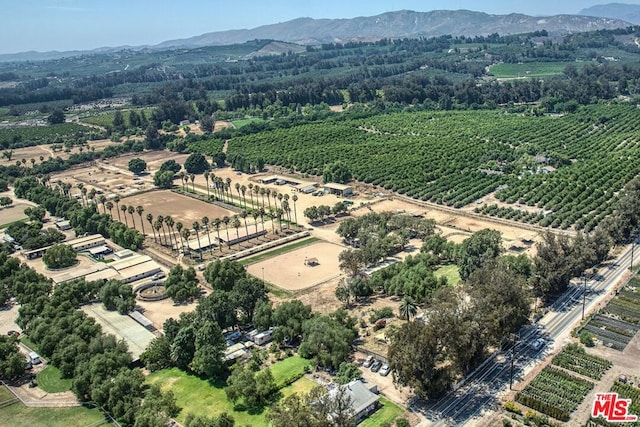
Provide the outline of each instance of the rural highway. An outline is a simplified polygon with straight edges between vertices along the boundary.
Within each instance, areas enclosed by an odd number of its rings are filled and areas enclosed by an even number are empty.
[[[611,264],[601,267],[594,279],[588,281],[586,294],[583,280],[578,280],[550,307],[550,311],[534,325],[527,325],[520,330],[518,339],[515,345],[493,355],[479,368],[466,379],[465,384],[433,403],[416,401],[410,406],[414,411],[422,413],[435,426],[439,427],[464,425],[468,422],[482,415],[483,411],[494,409],[499,405],[498,395],[509,389],[511,368],[511,360],[513,356],[513,376],[515,385],[524,375],[525,371],[541,361],[545,356],[553,351],[554,343],[561,347],[563,343],[555,340],[564,338],[582,320],[583,298],[585,302],[585,313],[596,307],[615,286],[619,284],[627,272],[631,261],[631,247],[629,246]],[[532,348],[531,343],[538,337],[544,338],[547,344],[538,350]],[[637,256],[633,256],[635,265]]]

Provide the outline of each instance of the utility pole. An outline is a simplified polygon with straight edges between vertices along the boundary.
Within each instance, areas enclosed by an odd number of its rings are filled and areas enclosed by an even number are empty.
[[[586,273],[583,278],[584,278],[584,287],[583,296],[582,315],[582,320],[584,320],[585,314],[586,295],[587,285],[587,278]]]
[[[633,271],[633,263],[634,253],[635,241],[636,240],[632,241],[631,253],[630,266],[630,270]]]

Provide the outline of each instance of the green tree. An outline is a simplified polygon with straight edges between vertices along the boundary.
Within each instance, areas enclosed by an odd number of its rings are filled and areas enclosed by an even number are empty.
[[[56,269],[65,268],[77,264],[77,253],[71,246],[63,244],[57,244],[46,250],[43,256],[43,261],[46,266],[51,269]]]
[[[242,399],[243,403],[250,408],[257,409],[265,406],[270,401],[277,390],[277,387],[271,371],[267,368],[256,373],[247,366],[241,365],[236,365],[228,379],[225,391],[227,398],[235,404]]]
[[[157,171],[154,175],[153,179],[154,185],[160,188],[169,189],[173,187],[174,173],[170,171]]]
[[[147,169],[147,164],[143,159],[137,158],[132,158],[128,163],[128,170],[137,175],[140,174]]]
[[[287,301],[277,306],[271,317],[273,325],[277,327],[274,332],[274,341],[281,342],[287,340],[295,342],[302,336],[303,330],[303,323],[307,320],[311,318],[311,307],[298,300]]]
[[[167,368],[171,366],[171,343],[165,335],[154,338],[144,351],[140,356],[140,359],[147,369],[153,372],[159,370]]]
[[[124,118],[122,113],[119,109],[114,112],[113,123],[112,121],[113,130],[120,133],[124,133],[126,126]]]
[[[199,153],[193,153],[185,160],[184,167],[187,173],[192,174],[201,174],[206,171],[211,169],[210,165],[203,154]]]
[[[323,182],[326,183],[333,182],[338,183],[345,184],[351,180],[351,173],[345,163],[338,161],[326,165],[323,171]]]
[[[351,363],[345,361],[340,364],[336,377],[336,381],[340,384],[346,384],[354,380],[361,378],[362,374],[357,364]]]
[[[209,378],[213,378],[223,370],[224,364],[222,357],[226,347],[226,343],[219,325],[213,321],[206,321],[197,331],[195,337],[195,349],[194,356],[189,366],[195,373]]]
[[[256,307],[259,302],[267,300],[267,291],[265,285],[261,280],[254,277],[244,277],[236,282],[233,291],[232,299],[234,300],[235,304],[243,314],[247,323],[252,323]]]
[[[177,265],[171,269],[167,278],[164,283],[167,295],[176,303],[180,304],[195,298],[199,295],[200,291],[195,271],[192,266],[185,270],[181,265]]]
[[[25,359],[21,352],[19,351],[18,342],[16,338],[4,335],[0,335],[0,378],[8,379],[12,379],[24,373],[24,367]]]
[[[402,301],[399,307],[399,313],[401,318],[407,321],[411,320],[412,318],[416,316],[418,307],[414,300],[409,296],[405,296]]]
[[[126,314],[130,312],[135,308],[136,300],[132,288],[128,285],[113,279],[106,282],[100,290],[100,299],[106,309],[112,311],[116,310],[121,314]]]
[[[469,238],[464,240],[461,245],[457,262],[461,278],[466,279],[476,269],[480,267],[486,262],[496,258],[503,252],[501,233],[494,230],[485,229],[475,233]]]
[[[222,261],[218,260],[208,264],[204,272],[204,276],[206,280],[214,290],[228,291],[232,291],[236,283],[247,277],[247,273],[243,265],[235,261],[227,260]]]
[[[352,343],[356,336],[356,330],[345,326],[332,317],[321,315],[317,315],[304,322],[302,335],[303,339],[299,348],[299,354],[303,357],[315,360],[319,366],[337,368],[342,363],[348,359],[352,347]]]
[[[43,221],[46,214],[46,210],[44,207],[40,206],[36,206],[34,207],[29,207],[24,209],[24,213],[26,214],[30,221],[44,222]]]
[[[65,122],[65,116],[64,112],[60,109],[56,109],[48,116],[47,121],[52,125],[61,124]]]

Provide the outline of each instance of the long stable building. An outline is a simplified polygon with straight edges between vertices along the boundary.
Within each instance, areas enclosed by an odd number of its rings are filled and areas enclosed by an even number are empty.
[[[92,248],[104,246],[106,245],[106,240],[101,234],[94,234],[93,235],[85,236],[62,242],[60,243],[71,246],[76,252],[81,252],[85,250],[89,250]],[[24,256],[28,259],[34,259],[42,257],[44,254],[51,246],[45,247],[23,252]]]

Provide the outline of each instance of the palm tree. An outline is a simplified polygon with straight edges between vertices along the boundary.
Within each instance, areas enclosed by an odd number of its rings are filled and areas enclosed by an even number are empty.
[[[184,246],[182,237],[183,223],[179,222],[176,222],[175,227],[178,233],[179,238],[180,236],[180,241],[181,249],[184,250]]]
[[[140,218],[140,222],[142,227],[143,235],[146,235],[144,228],[144,222],[142,216],[144,209],[143,207],[139,205],[135,208]]]
[[[257,219],[260,217],[260,213],[258,209],[253,209],[252,211],[252,215],[254,219],[256,234],[258,233],[258,223]]]
[[[234,186],[238,194],[239,201],[240,203],[240,193],[241,185],[239,183],[235,183],[235,185]]]
[[[83,203],[85,207],[87,204],[87,200],[86,198],[88,190],[86,187],[84,187],[81,190],[82,197],[83,199]]]
[[[120,211],[122,211],[124,215],[125,219],[125,223],[128,228],[128,223],[126,215],[127,211],[127,205],[124,204],[120,206]]]
[[[103,207],[103,213],[106,214],[106,210],[105,206],[107,199],[105,195],[103,194],[98,197],[99,204],[100,203]]]
[[[253,183],[249,183],[248,186],[248,188],[251,200],[252,206],[252,207],[254,206],[253,199],[253,191],[254,185]]]
[[[207,192],[207,200],[211,199],[210,198],[209,181],[209,171],[205,171],[204,174],[203,173],[206,182]]]
[[[288,201],[286,199],[281,202],[281,204],[283,212],[287,215],[287,219],[288,223],[287,222],[287,226],[288,230],[290,226],[290,209]]]
[[[109,200],[105,204],[107,210],[108,210],[112,220],[113,220],[112,211],[114,205],[112,204],[114,203]]]
[[[162,215],[158,215],[156,219],[157,221],[160,225],[161,226],[164,237],[164,244],[166,245],[167,240],[166,233],[164,227],[164,218]],[[162,239],[160,239],[162,245]]]
[[[243,210],[240,214],[240,216],[244,221],[246,233],[247,239],[249,235],[247,223],[248,212],[245,210]]]
[[[223,223],[225,224],[227,237],[227,245],[229,248],[229,239],[230,241],[229,235],[228,226],[231,220],[228,216],[224,216],[222,220]]]
[[[182,190],[185,191],[185,173],[184,171],[180,171],[178,175],[179,179],[180,177],[182,188]]]
[[[269,205],[269,209],[271,209],[271,203],[270,199],[271,193],[271,189],[267,188],[266,191],[267,200]],[[264,202],[263,205],[264,207]]]
[[[228,203],[232,204],[230,188],[231,186],[231,178],[227,177],[225,180],[226,186],[225,184],[225,188],[228,194],[230,202]]]
[[[269,215],[271,219],[272,225],[272,233],[276,234],[275,233],[275,211],[273,208],[269,208]]]
[[[134,214],[136,211],[134,206],[133,205],[129,205],[127,209],[128,213],[131,215],[132,219],[132,224],[134,225],[131,227],[135,229],[135,223]]]
[[[216,230],[217,233],[218,243],[220,251],[222,250],[222,246],[220,238],[220,228],[221,222],[220,218],[215,218],[213,221],[213,225]]]
[[[272,190],[272,194],[271,194],[274,200],[274,208],[277,208],[278,193],[276,190]]]
[[[119,203],[121,199],[119,195],[116,195],[113,200],[116,205],[117,212],[118,214],[118,218],[121,223],[121,221],[120,212]]]
[[[157,231],[159,237],[160,243],[162,246],[162,239],[160,236],[160,230],[162,227],[162,225],[159,220],[157,220],[153,223],[154,235],[154,240],[155,238],[155,232]]]
[[[284,212],[282,208],[277,208],[275,211],[276,215],[277,215],[280,228],[281,233],[283,229],[282,224],[282,219]]]
[[[236,229],[237,239],[239,239],[239,228],[241,224],[238,215],[234,215],[233,219],[232,226]]]
[[[416,316],[418,307],[414,300],[409,296],[405,296],[402,300],[401,305],[400,303],[399,309],[400,317],[408,322],[412,318]]]
[[[191,234],[190,230],[188,228],[184,228],[182,231],[181,236],[185,241],[185,242],[190,255],[191,253],[188,242]]]
[[[246,195],[247,187],[244,185],[243,184],[240,188],[240,192],[242,193],[242,196],[244,204],[244,208],[246,209],[246,198],[245,193]]]
[[[154,242],[158,243],[157,242],[156,235],[153,220],[154,218],[152,214],[150,213],[149,212],[146,216],[147,221],[148,221],[151,226],[154,236]]]
[[[267,189],[264,188],[260,188],[260,193],[262,200],[262,205],[263,209],[265,207],[265,203],[264,199],[266,192],[267,194]]]
[[[292,197],[292,199],[294,207],[294,215],[296,226],[298,223],[297,218],[297,214],[296,203],[298,199],[298,197],[295,193]]]
[[[266,212],[264,207],[262,207],[259,209],[259,213],[261,218],[262,228],[264,232],[265,230],[265,222],[264,217],[265,219]]]
[[[88,193],[88,200],[90,200],[93,205],[95,202],[96,191],[93,187]],[[96,204],[96,211],[98,211],[97,206]]]
[[[175,224],[175,222],[171,216],[166,216],[164,220],[165,224],[166,224],[169,231],[169,244],[172,251],[173,251],[173,245],[174,247],[173,238],[173,228]]]
[[[209,223],[210,221],[208,217],[206,216],[204,216],[201,220],[203,227],[203,229],[206,229],[208,240],[209,245],[210,253],[212,253],[212,246],[210,236]]]
[[[202,255],[201,246],[199,238],[199,235],[200,225],[198,221],[195,221],[192,226],[196,234],[198,245],[200,257],[201,261],[202,259]]]
[[[192,185],[192,189],[195,194],[195,183],[194,185],[195,178],[195,174],[191,174],[190,173],[189,178],[191,181]]]

